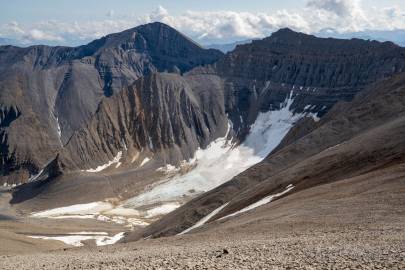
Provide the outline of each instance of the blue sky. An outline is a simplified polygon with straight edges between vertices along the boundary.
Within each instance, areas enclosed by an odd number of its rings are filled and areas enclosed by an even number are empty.
[[[183,0],[172,1],[164,0],[150,0],[146,1],[130,0],[68,0],[37,0],[33,1],[21,0],[0,0],[0,38],[7,38],[28,44],[44,43],[49,44],[77,45],[112,32],[116,32],[145,23],[152,21],[161,21],[169,24],[202,43],[222,43],[265,36],[281,27],[290,27],[296,30],[311,33],[315,33],[326,30],[345,33],[369,30],[378,30],[389,31],[401,29],[405,29],[405,10],[402,6],[404,0],[285,0],[281,1],[245,0],[222,1],[214,0],[197,1]]]
[[[160,6],[162,6],[169,10],[172,14],[177,15],[189,10],[204,11],[231,10],[237,11],[264,12],[283,8],[290,9],[302,7],[305,1],[301,0],[267,1],[260,0],[240,1],[229,1],[207,0],[201,1],[179,0],[175,1],[155,0],[142,1],[136,0],[118,0],[114,1],[108,0],[71,0],[67,1],[49,0],[36,0],[32,1],[22,0],[0,0],[1,4],[0,15],[0,23],[5,23],[12,20],[17,20],[23,22],[33,22],[45,19],[78,20],[97,19],[102,19],[111,9],[117,14],[123,14],[127,15],[132,13],[140,15],[148,13]]]
[[[134,14],[141,15],[151,12],[159,6],[163,6],[173,14],[178,15],[188,10],[203,11],[212,11],[225,10],[253,12],[270,12],[281,9],[296,10],[305,7],[306,0],[285,0],[281,1],[277,0],[235,0],[229,1],[207,0],[201,1],[179,0],[174,1],[164,0],[150,0],[146,1],[132,0],[118,0],[114,1],[108,0],[36,0],[32,1],[22,0],[0,0],[1,5],[0,14],[0,23],[6,23],[10,21],[18,21],[22,23],[33,23],[37,21],[46,19],[71,21],[74,20],[103,19],[112,9],[117,14],[125,15]],[[375,6],[381,8],[395,5],[400,6],[404,4],[403,0],[366,0],[364,7]]]

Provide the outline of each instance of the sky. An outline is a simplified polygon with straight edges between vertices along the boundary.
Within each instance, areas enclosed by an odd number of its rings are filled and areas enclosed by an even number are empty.
[[[203,44],[218,43],[226,43],[242,40],[265,37],[282,27],[289,27],[295,30],[307,33],[331,33],[342,35],[346,33],[378,31],[390,31],[405,30],[405,9],[404,0],[282,0],[242,0],[223,1],[213,0],[196,1],[184,0],[150,0],[146,1],[132,0],[37,0],[33,1],[21,0],[0,0],[0,38],[11,40],[20,44],[79,45],[113,32],[118,32],[142,24],[155,21],[160,21],[168,24],[199,42]]]

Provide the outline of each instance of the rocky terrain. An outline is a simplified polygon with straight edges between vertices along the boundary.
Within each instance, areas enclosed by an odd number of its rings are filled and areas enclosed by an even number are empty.
[[[27,48],[0,47],[0,162],[1,183],[7,183],[0,193],[0,239],[4,239],[0,267],[6,269],[126,269],[333,269],[404,268],[405,240],[404,228],[405,156],[405,49],[389,42],[326,39],[282,29],[267,38],[239,46],[225,55],[215,50],[206,50],[167,25],[153,23],[108,36],[77,48],[36,46]],[[17,188],[7,185],[22,182]]]
[[[240,216],[232,219],[218,221],[203,227],[194,233],[180,236],[160,238],[96,248],[92,247],[65,249],[44,253],[31,252],[25,253],[2,255],[0,269],[174,269],[324,269],[402,269],[405,265],[404,202],[403,192],[405,171],[402,165],[387,168],[383,170],[298,192]],[[52,245],[54,241],[45,241],[50,249],[55,249]]]
[[[377,83],[358,95],[352,102],[337,105],[317,123],[308,130],[306,121],[301,124],[305,126],[304,132],[299,124],[295,127],[275,151],[263,161],[240,174],[233,179],[195,199],[184,206],[169,214],[156,223],[146,228],[141,236],[135,235],[135,239],[151,235],[162,236],[177,234],[189,227],[222,205],[228,204],[212,220],[218,219],[250,205],[269,195],[278,193],[286,189],[290,185],[294,186],[293,192],[358,175],[394,164],[404,163],[404,143],[405,75],[398,75],[391,79]]]

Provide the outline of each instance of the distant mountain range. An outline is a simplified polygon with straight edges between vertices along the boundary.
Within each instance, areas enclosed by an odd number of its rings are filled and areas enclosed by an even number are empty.
[[[341,33],[331,28],[327,28],[313,34],[319,37],[327,37],[348,39],[357,38],[381,41],[391,41],[401,46],[405,46],[405,30],[398,29],[396,30],[367,30],[356,32]],[[67,36],[63,44],[57,41],[36,41],[38,42],[25,40],[23,41],[15,39],[3,37],[0,37],[0,45],[12,45],[22,47],[32,46],[41,44],[44,45],[55,46],[59,45],[72,46],[78,46],[92,41],[90,40],[80,40],[73,36]],[[244,39],[239,41],[211,43],[204,42],[204,47],[209,48],[217,49],[225,53],[233,50],[238,45],[245,44],[250,42],[254,39]]]
[[[250,40],[244,40],[230,43],[218,44],[214,44],[206,45],[205,47],[219,50],[223,52],[224,53],[226,53],[234,50],[238,44],[239,45],[247,44],[251,42],[252,42],[251,38]]]

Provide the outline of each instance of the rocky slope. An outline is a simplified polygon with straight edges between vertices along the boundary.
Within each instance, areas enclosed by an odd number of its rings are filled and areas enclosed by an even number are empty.
[[[16,183],[27,180],[30,175],[35,175],[67,142],[74,132],[84,126],[96,111],[103,97],[109,97],[125,88],[144,75],[159,71],[164,72],[184,73],[196,66],[215,62],[223,54],[215,50],[205,50],[169,26],[159,23],[153,23],[134,28],[120,33],[109,35],[86,45],[74,48],[62,47],[35,46],[24,48],[9,46],[0,46],[0,94],[1,120],[0,133],[2,138],[0,147],[1,155],[0,172],[2,176],[0,182]]]
[[[157,84],[161,89],[172,88],[172,80],[181,85],[187,85],[188,92],[196,96],[207,92],[206,101],[200,110],[201,114],[208,113],[204,118],[212,118],[212,107],[222,107],[231,123],[234,140],[242,142],[260,113],[279,110],[289,96],[293,101],[290,109],[294,114],[305,113],[321,117],[338,101],[349,101],[370,84],[405,70],[405,50],[392,43],[383,43],[360,40],[348,40],[322,39],[292,31],[288,29],[282,29],[266,39],[253,41],[251,44],[241,45],[214,64],[206,67],[198,67],[181,76],[173,76],[168,80],[159,80],[159,76],[151,77],[151,84]],[[127,162],[144,149],[150,150],[149,156],[162,151],[148,147],[150,138],[151,144],[178,152],[163,159],[167,163],[178,165],[182,159],[188,160],[199,146],[204,148],[210,140],[222,135],[228,123],[222,119],[219,123],[202,126],[198,123],[192,129],[208,129],[210,135],[195,131],[197,135],[192,141],[187,140],[188,150],[184,154],[184,146],[180,152],[167,143],[162,146],[162,140],[177,140],[176,147],[184,142],[180,134],[164,133],[168,129],[179,127],[161,118],[171,110],[167,110],[155,120],[152,113],[145,113],[146,121],[154,124],[145,126],[141,124],[137,126],[147,130],[158,125],[158,134],[140,139],[136,129],[123,131],[129,123],[119,126],[120,118],[126,117],[128,121],[132,121],[134,116],[128,110],[117,113],[121,104],[116,102],[108,105],[115,113],[107,115],[104,108],[99,109],[91,124],[75,134],[66,146],[71,160],[75,160],[81,169],[94,168],[102,164],[106,164],[129,146],[135,148],[128,153],[123,153],[122,160]],[[163,99],[150,100],[159,111],[165,106]],[[105,121],[116,122],[117,125],[105,125]],[[181,105],[175,110],[184,110]],[[143,98],[140,105],[147,101]],[[118,96],[114,100],[123,98]]]
[[[179,165],[182,161],[192,159],[196,150],[201,147],[205,148],[210,142],[226,133],[228,123],[224,108],[224,99],[222,89],[222,81],[216,76],[206,77],[200,81],[196,75],[192,79],[175,74],[163,73],[154,73],[138,80],[132,85],[111,98],[103,100],[98,110],[87,126],[73,135],[65,147],[65,163],[77,168],[83,169],[94,168],[111,160],[119,153],[121,153],[120,163],[122,167],[129,166],[138,166],[146,159],[160,160],[161,167],[167,164]]]
[[[287,141],[262,162],[239,175],[230,181],[211,191],[193,200],[145,229],[141,234],[136,233],[129,236],[128,240],[149,236],[165,236],[179,233],[188,228],[219,207],[223,206],[220,211],[211,217],[210,222],[227,216],[245,208],[259,201],[267,196],[285,191],[280,197],[284,197],[309,188],[362,175],[371,172],[377,173],[385,168],[404,163],[405,141],[405,75],[401,74],[391,79],[377,83],[358,95],[352,102],[339,104],[334,107],[313,129],[307,130],[305,135],[300,133],[296,140]],[[233,220],[232,216],[225,220]],[[272,200],[278,200],[277,196]]]

